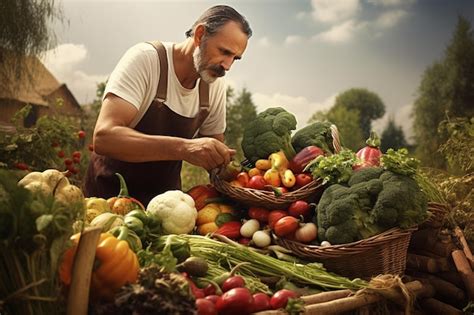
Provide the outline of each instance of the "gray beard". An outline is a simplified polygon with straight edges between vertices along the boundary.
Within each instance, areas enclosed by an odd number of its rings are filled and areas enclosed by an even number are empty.
[[[208,70],[202,68],[204,68],[204,67],[202,59],[202,52],[200,48],[201,47],[196,47],[193,53],[193,61],[195,70],[197,71],[200,76],[202,80],[209,84],[213,83],[217,78],[217,77],[211,75]]]

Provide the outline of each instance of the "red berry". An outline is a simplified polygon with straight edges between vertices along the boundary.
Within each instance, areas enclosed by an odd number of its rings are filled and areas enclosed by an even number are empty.
[[[79,151],[75,151],[72,153],[72,157],[75,158],[80,158],[81,156],[81,152]]]
[[[64,158],[65,156],[65,152],[63,150],[59,150],[61,151],[58,151],[57,156],[60,158]]]
[[[85,131],[81,130],[79,131],[78,132],[78,137],[81,139],[85,137],[86,135]]]
[[[73,162],[70,158],[66,158],[64,161],[65,165],[68,166],[72,164]]]
[[[77,164],[81,163],[80,162],[80,157],[73,157],[73,162]]]

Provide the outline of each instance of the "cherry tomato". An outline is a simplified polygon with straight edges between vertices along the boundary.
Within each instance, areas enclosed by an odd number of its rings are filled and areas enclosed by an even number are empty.
[[[247,187],[250,188],[260,190],[264,190],[264,189],[267,184],[263,176],[261,175],[256,175],[252,177],[251,177],[248,183]]]
[[[85,131],[81,130],[79,131],[78,132],[78,137],[81,139],[85,137],[86,135]]]
[[[223,294],[221,299],[216,302],[217,309],[220,314],[233,315],[242,315],[251,313],[254,301],[252,295],[248,289],[243,287],[235,288],[228,291]]]
[[[294,217],[290,216],[285,216],[277,221],[274,226],[274,230],[276,235],[282,237],[280,236],[285,236],[294,233],[297,229],[299,225],[299,220]]]
[[[271,308],[270,303],[270,298],[267,294],[263,293],[259,292],[261,293],[256,293],[253,295],[254,301],[253,308],[253,312],[257,312],[261,311],[268,310]]]
[[[196,306],[198,315],[217,315],[218,313],[215,304],[211,301],[207,299],[203,298],[200,298],[196,299]]]
[[[288,208],[288,214],[296,218],[300,218],[301,215],[305,218],[309,218],[311,209],[310,205],[305,201],[301,200],[297,200],[297,201],[292,202]]]
[[[280,219],[288,215],[288,214],[286,211],[282,210],[274,210],[270,211],[268,219],[268,224],[271,229],[273,229],[276,222]]]
[[[58,151],[57,156],[60,158],[64,158],[65,156],[65,152],[63,150],[59,150],[61,151]]]
[[[72,153],[72,157],[75,158],[80,158],[81,156],[81,152],[79,151],[75,151]]]
[[[245,287],[245,281],[243,278],[243,277],[236,275],[238,276],[232,276],[228,278],[222,283],[221,287],[223,292],[226,292],[234,288],[243,287]]]
[[[68,166],[73,164],[73,162],[70,158],[66,158],[65,160],[64,158],[64,163],[67,167]]]
[[[289,298],[297,298],[297,294],[293,291],[287,289],[283,289],[274,293],[270,300],[270,304],[273,309],[285,308]]]
[[[258,207],[250,207],[248,210],[248,214],[250,218],[258,220],[261,223],[267,223],[269,218],[270,211],[264,208]]]

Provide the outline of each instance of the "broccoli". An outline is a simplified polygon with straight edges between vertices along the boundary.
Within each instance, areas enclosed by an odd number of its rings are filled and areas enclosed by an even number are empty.
[[[279,106],[275,108],[269,108],[257,115],[256,119],[250,122],[244,129],[242,143],[241,145],[245,156],[249,161],[254,162],[260,159],[267,159],[271,154],[282,150],[289,161],[295,155],[295,151],[291,144],[291,132],[296,129],[296,120],[295,116]]]
[[[346,186],[338,184],[329,186],[323,193],[317,208],[316,220],[318,227],[318,236],[321,241],[326,240],[333,244],[348,243],[373,236],[393,227],[407,228],[423,222],[427,217],[427,199],[415,180],[407,176],[397,174],[375,167],[371,167],[358,170],[352,175]]]
[[[304,127],[296,132],[292,138],[291,143],[297,153],[306,147],[312,145],[316,146],[320,148],[327,153],[334,153],[333,139],[331,129],[332,122],[322,122],[318,121]]]

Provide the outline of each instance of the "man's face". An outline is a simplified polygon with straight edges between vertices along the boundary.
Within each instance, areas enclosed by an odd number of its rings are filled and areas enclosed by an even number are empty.
[[[248,38],[246,34],[240,29],[240,25],[234,22],[227,22],[217,33],[210,37],[203,36],[199,47],[196,47],[193,55],[194,67],[204,81],[210,84],[220,77],[224,76],[226,71],[229,71],[234,61],[240,59],[247,45]]]

